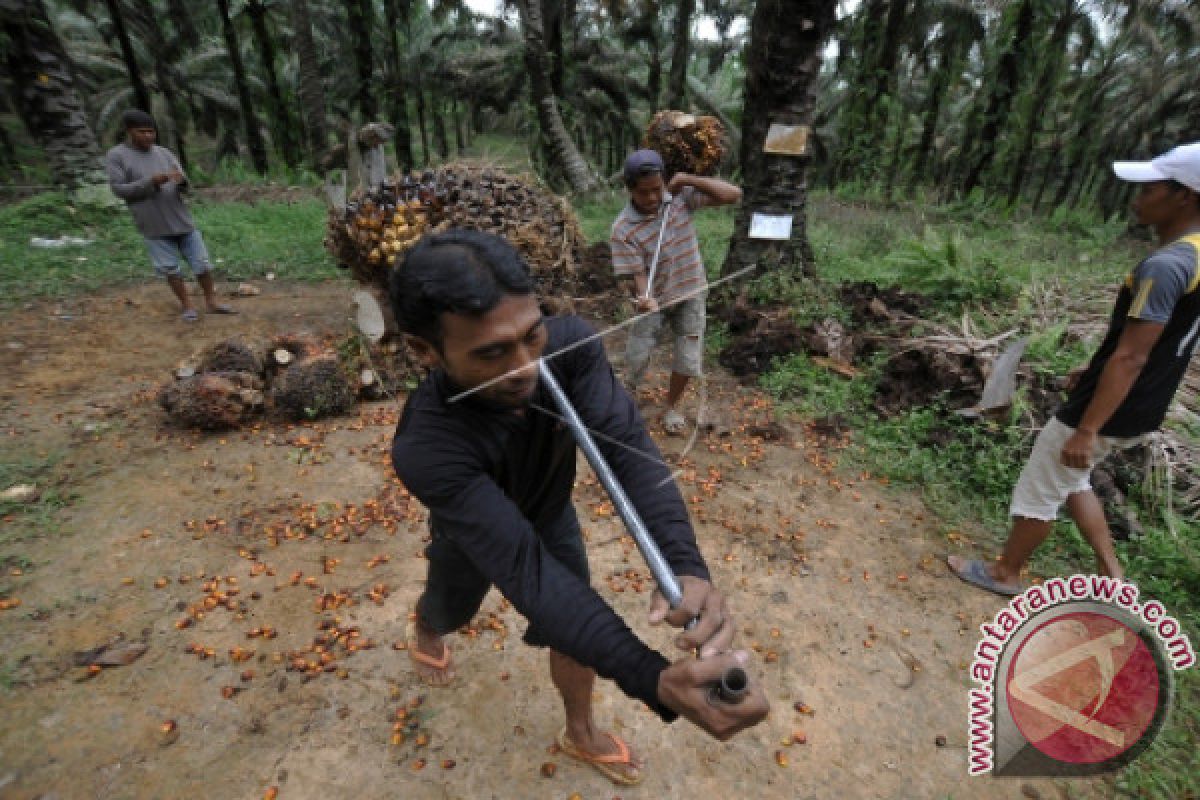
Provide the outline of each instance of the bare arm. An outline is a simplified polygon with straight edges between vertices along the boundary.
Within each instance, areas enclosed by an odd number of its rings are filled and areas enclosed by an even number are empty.
[[[1113,354],[1109,359],[1099,377],[1095,393],[1084,412],[1077,430],[1064,445],[1061,455],[1062,463],[1068,467],[1085,468],[1090,465],[1096,437],[1099,431],[1123,402],[1146,364],[1150,353],[1165,327],[1163,324],[1130,318],[1127,322]]]
[[[669,182],[667,188],[672,194],[676,194],[688,185],[708,198],[708,205],[731,205],[740,202],[743,194],[740,187],[717,178],[697,176],[686,173],[676,173]]]

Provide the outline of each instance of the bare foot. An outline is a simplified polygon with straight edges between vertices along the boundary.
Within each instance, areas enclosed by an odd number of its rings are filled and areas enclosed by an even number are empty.
[[[634,785],[641,782],[644,762],[624,741],[612,734],[599,731],[594,725],[568,732],[565,728],[557,741],[564,754],[590,764],[615,783],[622,785]]]
[[[408,652],[415,671],[423,682],[434,687],[444,687],[449,685],[455,676],[450,650],[442,637],[422,623],[419,619],[410,624],[407,634]]]

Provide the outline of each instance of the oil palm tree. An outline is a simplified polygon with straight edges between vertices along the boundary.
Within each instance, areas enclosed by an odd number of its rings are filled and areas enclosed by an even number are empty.
[[[835,22],[836,0],[759,0],[754,11],[747,55],[741,150],[744,198],[737,214],[734,236],[722,271],[726,275],[748,266],[814,275],[814,265],[805,225],[807,158],[765,154],[763,148],[769,126],[774,122],[812,126],[815,108],[815,90],[821,65],[822,50]],[[790,215],[793,221],[790,238],[781,242],[749,238],[750,217],[755,210]]]

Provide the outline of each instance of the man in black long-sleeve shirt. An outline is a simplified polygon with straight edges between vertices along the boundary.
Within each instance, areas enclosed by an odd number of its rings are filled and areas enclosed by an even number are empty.
[[[574,317],[545,318],[539,309],[527,267],[512,247],[495,235],[454,231],[428,238],[412,250],[392,280],[392,306],[398,323],[431,373],[408,400],[393,443],[393,462],[400,479],[430,509],[432,537],[428,550],[429,574],[409,640],[409,653],[423,680],[445,686],[453,677],[450,652],[442,637],[471,620],[490,585],[495,585],[528,621],[527,643],[551,648],[551,675],[564,701],[567,723],[558,740],[564,751],[591,763],[617,783],[637,783],[640,763],[614,735],[601,733],[592,719],[591,696],[595,673],[616,682],[626,694],[643,701],[668,721],[681,714],[721,739],[761,720],[768,706],[759,688],[738,707],[708,703],[707,684],[729,667],[745,663],[749,654],[728,652],[735,628],[722,595],[712,587],[681,497],[630,398],[614,376],[602,346],[585,323]],[[543,354],[586,425],[597,433],[598,444],[682,584],[685,601],[673,611],[656,593],[650,620],[680,626],[698,615],[697,626],[677,638],[678,647],[701,654],[673,664],[640,641],[588,583],[587,560],[570,496],[575,476],[575,444],[568,429],[545,410],[554,406],[537,381],[536,363]]]

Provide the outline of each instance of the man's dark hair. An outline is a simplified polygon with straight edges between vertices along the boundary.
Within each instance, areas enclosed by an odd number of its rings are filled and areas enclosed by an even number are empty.
[[[154,118],[148,113],[139,109],[131,109],[124,112],[122,116],[122,122],[125,130],[136,128],[152,128],[157,129]]]
[[[420,337],[440,349],[442,341],[441,313],[481,315],[493,309],[505,295],[534,294],[535,286],[528,265],[513,246],[497,235],[475,231],[453,229],[443,233],[424,237],[406,256],[400,268],[394,271],[390,280],[389,297],[395,319],[402,332]]]

